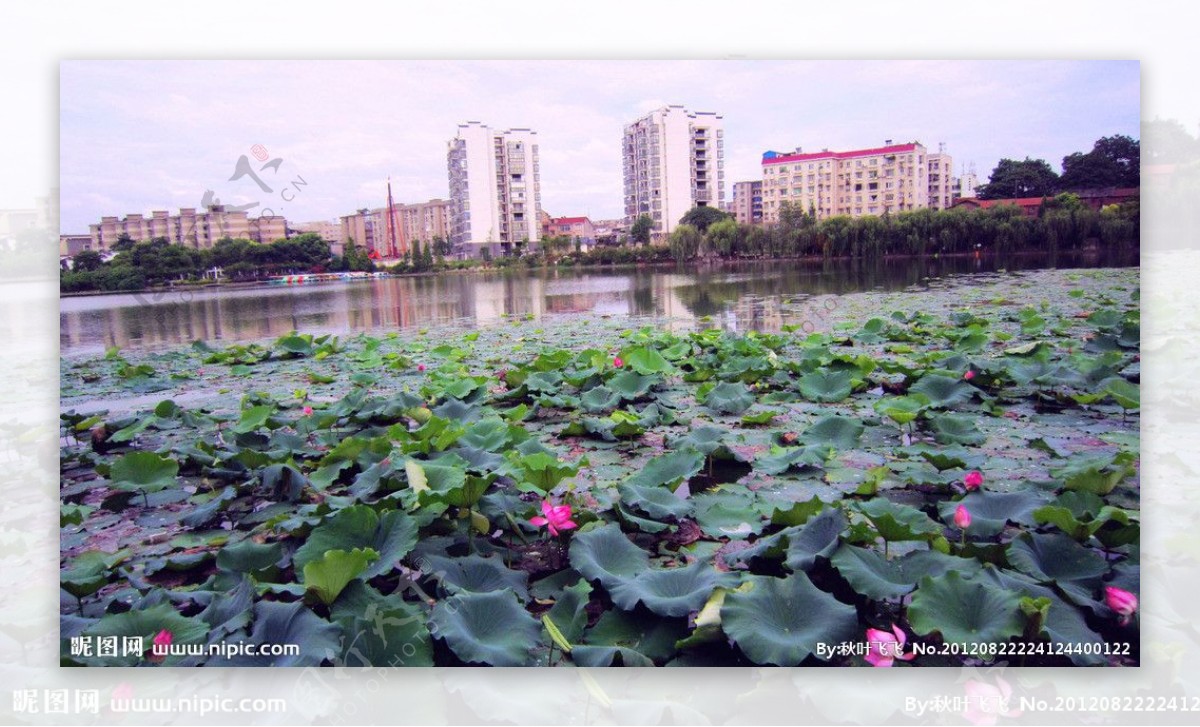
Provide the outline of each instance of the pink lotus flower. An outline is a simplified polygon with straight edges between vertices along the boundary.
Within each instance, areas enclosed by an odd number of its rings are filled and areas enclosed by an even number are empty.
[[[623,360],[618,356],[613,358],[613,366],[616,368],[623,368],[624,364]]]
[[[973,491],[979,489],[983,482],[983,477],[982,473],[976,470],[968,473],[963,479],[964,487],[969,491]]]
[[[418,364],[417,368],[418,372],[423,372],[427,369],[426,368],[424,364]]]
[[[1105,586],[1105,602],[1111,609],[1120,615],[1119,624],[1127,625],[1138,608],[1139,603],[1136,595],[1128,591],[1112,586]]]
[[[536,516],[530,519],[530,523],[538,527],[547,526],[551,534],[557,536],[561,530],[567,530],[577,527],[577,524],[570,519],[572,512],[570,506],[566,505],[553,506],[548,499],[542,502],[542,511],[544,516]]]
[[[165,647],[170,646],[173,642],[173,635],[171,631],[163,629],[154,637],[153,642],[154,646]]]
[[[866,637],[869,644],[869,651],[864,657],[866,661],[876,667],[892,667],[894,660],[911,661],[916,655],[912,653],[903,654],[906,636],[900,628],[893,624],[891,632],[870,628],[866,630]]]
[[[305,416],[309,416],[313,414],[313,408],[310,406],[307,406],[303,407],[303,413]]]
[[[1022,710],[1011,708],[1012,698],[1012,689],[1005,680],[997,678],[995,685],[973,679],[963,683],[966,697],[966,708],[962,716],[974,725],[995,725],[1001,716],[1010,718],[1022,716]]]
[[[964,373],[963,378],[964,380],[969,381],[973,379],[976,375],[973,370],[968,370]]]
[[[953,520],[955,525],[962,530],[966,530],[971,525],[971,516],[969,510],[963,505],[961,504],[956,507]]]

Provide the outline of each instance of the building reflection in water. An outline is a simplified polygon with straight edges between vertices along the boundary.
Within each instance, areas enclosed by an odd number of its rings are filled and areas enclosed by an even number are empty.
[[[486,274],[458,274],[283,286],[207,288],[184,293],[63,297],[60,308],[60,346],[62,353],[101,351],[108,346],[156,348],[202,340],[231,342],[274,338],[293,330],[315,333],[382,331],[449,324],[490,325],[509,317],[588,314],[653,318],[672,329],[719,326],[739,330],[779,331],[784,324],[800,325],[818,318],[829,297],[862,291],[895,291],[928,285],[931,280],[957,274],[1046,267],[1048,261],[1034,257],[998,261],[993,258],[963,258],[752,263],[736,265],[624,270],[543,270]],[[1060,267],[1137,265],[1137,250],[1127,259],[1067,258],[1061,254],[1055,261]]]

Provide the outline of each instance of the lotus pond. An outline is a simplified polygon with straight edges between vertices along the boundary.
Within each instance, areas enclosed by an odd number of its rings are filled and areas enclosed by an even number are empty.
[[[62,361],[61,504],[62,663],[66,665],[431,665],[650,666],[728,665],[941,666],[1003,662],[1015,665],[1137,665],[1139,650],[1136,597],[1139,590],[1139,304],[1137,268],[992,275],[922,292],[854,294],[826,307],[818,325],[785,326],[778,333],[678,330],[666,321],[586,316],[342,337],[293,333],[267,341],[66,358]],[[140,636],[146,651],[102,655],[79,643]],[[211,653],[211,644],[298,645],[284,655]],[[169,654],[150,654],[151,643],[172,643]]]

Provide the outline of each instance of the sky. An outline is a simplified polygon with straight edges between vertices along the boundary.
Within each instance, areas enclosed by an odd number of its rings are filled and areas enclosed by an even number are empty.
[[[983,182],[1000,158],[1043,158],[1058,170],[1065,154],[1090,150],[1095,139],[1115,134],[1140,135],[1140,68],[1131,61],[545,61],[500,61],[64,61],[60,66],[60,175],[62,232],[83,233],[102,216],[201,206],[206,194],[226,205],[247,205],[252,217],[270,210],[294,223],[334,219],[363,207],[384,206],[389,176],[397,204],[447,196],[446,147],[461,122],[478,120],[498,129],[533,128],[539,135],[543,209],[553,215],[611,219],[623,215],[621,142],[623,125],[667,103],[724,115],[726,196],[735,181],[760,179],[761,154],[767,150],[845,150],[918,140],[932,151],[944,142],[958,172],[973,164]],[[231,180],[242,154],[263,186],[247,174]]]

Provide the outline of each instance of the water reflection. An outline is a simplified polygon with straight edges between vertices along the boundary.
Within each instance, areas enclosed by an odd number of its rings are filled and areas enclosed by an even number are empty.
[[[60,343],[63,354],[102,350],[108,346],[153,348],[205,340],[239,341],[275,337],[292,330],[331,332],[398,329],[453,323],[488,325],[508,316],[540,318],[547,315],[584,313],[669,318],[685,324],[701,317],[713,317],[714,324],[740,329],[774,330],[803,316],[805,307],[821,297],[873,290],[894,291],[926,286],[930,280],[963,274],[1049,267],[1101,267],[1138,265],[1137,250],[1123,255],[1079,257],[1022,256],[1004,260],[988,257],[752,263],[682,268],[645,268],[610,272],[594,269],[446,275],[304,285],[214,289],[153,295],[115,295],[63,298],[60,309]]]

